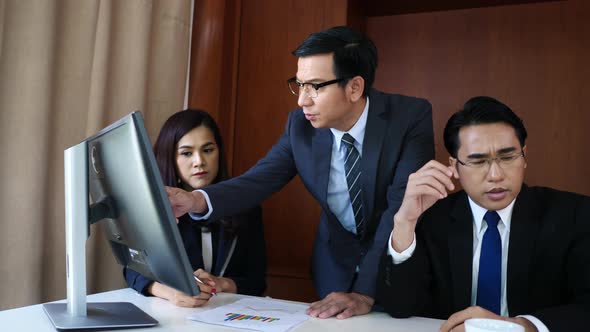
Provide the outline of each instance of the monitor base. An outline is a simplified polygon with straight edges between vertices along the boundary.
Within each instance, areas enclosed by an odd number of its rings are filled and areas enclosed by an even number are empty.
[[[153,318],[133,304],[128,302],[99,302],[95,303],[87,303],[87,316],[71,316],[67,310],[67,303],[55,303],[43,304],[43,308],[56,329],[60,330],[81,329],[127,328],[149,327],[157,325],[158,321]]]

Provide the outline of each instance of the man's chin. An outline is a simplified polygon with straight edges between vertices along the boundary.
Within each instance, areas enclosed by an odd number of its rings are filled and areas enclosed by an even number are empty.
[[[316,120],[314,121],[309,121],[312,126],[317,129],[323,128],[327,127],[321,122]]]
[[[480,205],[481,206],[485,209],[493,211],[496,211],[501,210],[507,207],[511,202],[512,201],[509,196],[506,196],[506,197],[500,200],[492,200],[488,198],[483,199]]]

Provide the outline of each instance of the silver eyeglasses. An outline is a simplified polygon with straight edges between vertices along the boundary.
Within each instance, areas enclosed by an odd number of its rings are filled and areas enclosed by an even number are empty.
[[[297,81],[296,77],[292,77],[286,81],[292,94],[299,96],[303,90],[310,98],[316,98],[318,95],[318,91],[320,88],[347,80],[347,78],[340,78],[320,83],[306,83]]]
[[[466,161],[462,161],[457,158],[455,158],[458,162],[460,164],[464,166],[476,169],[488,169],[495,160],[501,168],[509,168],[517,165],[516,161],[521,157],[525,158],[524,157],[524,152],[520,150],[520,152],[512,154],[501,155],[497,157],[489,158],[481,158],[471,159]]]

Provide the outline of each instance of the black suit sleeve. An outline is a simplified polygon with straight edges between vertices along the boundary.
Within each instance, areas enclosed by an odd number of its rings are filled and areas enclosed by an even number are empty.
[[[423,244],[419,242],[412,256],[401,264],[394,264],[392,258],[388,252],[388,248],[386,247],[381,258],[380,267],[377,279],[377,296],[376,300],[392,317],[399,318],[405,318],[418,315],[424,315],[427,310],[426,305],[431,302],[429,295],[429,286],[432,279],[427,256]]]
[[[386,245],[393,226],[393,217],[401,205],[404,195],[409,175],[417,170],[434,157],[434,145],[431,104],[423,99],[419,99],[419,103],[413,110],[408,131],[405,136],[400,158],[394,170],[395,174],[392,182],[387,189],[387,208],[382,214],[373,241],[359,268],[358,276],[352,291],[375,297],[376,278],[379,266],[379,259],[383,250]]]
[[[530,313],[532,315],[541,320],[548,328],[551,332],[568,331],[577,331],[588,330],[590,323],[590,198],[584,196],[580,201],[576,208],[578,211],[576,215],[571,243],[568,251],[565,256],[564,266],[566,275],[566,285],[547,285],[547,287],[561,287],[565,288],[563,292],[567,298],[563,300],[569,304],[547,308]],[[551,271],[546,271],[546,273],[551,273]]]

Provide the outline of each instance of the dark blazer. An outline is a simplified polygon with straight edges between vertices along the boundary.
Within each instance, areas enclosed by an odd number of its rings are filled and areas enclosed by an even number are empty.
[[[228,231],[217,222],[206,223],[202,221],[194,221],[187,215],[180,217],[178,226],[189,261],[194,271],[204,266],[202,255],[201,226],[207,224],[212,232],[213,254],[212,274],[218,276],[228,257],[233,240],[236,239],[236,245],[223,276],[233,280],[237,287],[237,293],[260,296],[266,290],[266,254],[263,228],[261,218],[261,210],[258,206],[244,214],[235,216],[233,220],[242,226],[233,231]],[[122,269],[128,286],[147,296],[147,288],[153,281],[131,269]]]
[[[511,222],[507,268],[507,303],[510,316],[530,314],[540,319],[552,332],[589,330],[590,322],[590,198],[548,188],[523,186],[514,206]],[[413,256],[401,264],[394,265],[387,253],[383,255],[378,280],[378,301],[392,317],[423,316],[442,319],[446,319],[452,314],[470,306],[471,297],[473,242],[473,219],[466,192],[460,191],[438,202],[424,213],[418,223],[416,231],[417,245]]]
[[[342,226],[328,207],[327,192],[333,135],[328,128],[316,129],[305,119],[302,109],[297,109],[289,114],[285,132],[264,158],[242,175],[205,188],[212,202],[214,217],[238,212],[256,205],[287,184],[295,175],[299,175],[308,190],[321,206],[322,212],[315,242],[312,260],[312,272],[315,286],[321,298],[334,291],[351,291],[374,296],[376,275],[380,256],[392,227],[393,216],[401,204],[409,174],[415,171],[434,156],[434,152],[431,105],[423,99],[383,93],[372,89],[369,93],[369,107],[361,162],[364,217],[367,221],[367,228],[362,238],[357,237]],[[359,271],[355,278],[355,270],[358,265]]]

